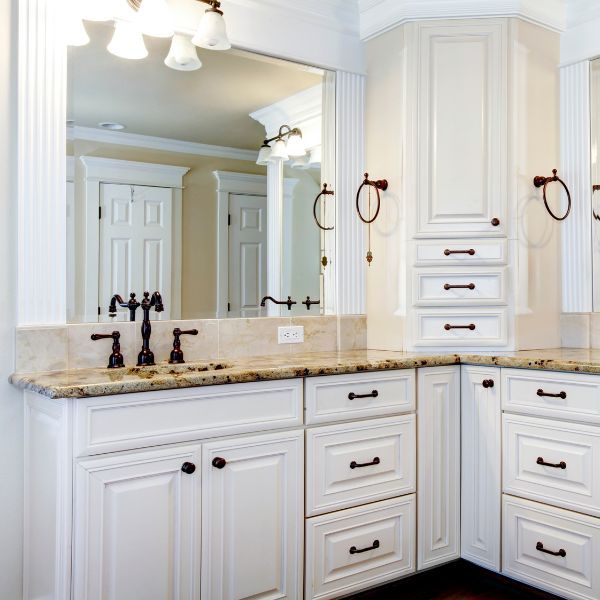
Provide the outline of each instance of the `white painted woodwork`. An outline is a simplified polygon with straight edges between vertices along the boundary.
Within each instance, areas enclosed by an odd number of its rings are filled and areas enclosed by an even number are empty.
[[[416,420],[413,414],[382,419],[308,429],[306,433],[306,515],[311,516],[410,493],[416,492]],[[361,467],[356,465],[372,463],[377,459],[377,464]]]
[[[500,572],[501,524],[501,461],[502,457],[501,442],[501,410],[500,393],[501,381],[499,368],[462,365],[461,370],[461,429],[462,433],[461,462],[461,557],[469,561],[496,572]],[[482,383],[485,379],[495,382],[493,387],[484,388]]]
[[[600,517],[600,428],[544,419],[505,414],[503,420],[503,470],[503,492]],[[564,469],[537,464],[539,458],[555,466],[563,462],[567,465]]]
[[[103,453],[214,437],[300,426],[302,422],[302,379],[236,384],[174,390],[117,395],[108,397],[83,398],[74,403],[74,455],[79,456]]]
[[[586,60],[560,68],[560,104],[561,178],[568,184],[573,200],[572,214],[561,224],[562,256],[562,311],[576,313],[593,311],[593,287],[592,276],[593,270],[592,251],[592,218],[591,209],[592,187],[591,168],[590,76],[590,62]]]
[[[507,244],[506,240],[486,240],[474,239],[458,240],[452,239],[447,241],[433,240],[420,240],[414,243],[415,251],[414,266],[467,266],[490,265],[502,265],[508,262]],[[467,251],[457,254],[453,251]]]
[[[600,573],[598,569],[598,556],[600,552],[600,520],[595,518],[505,495],[503,499],[503,574],[557,594],[563,597],[578,600],[597,600],[600,596]],[[566,553],[565,557],[548,555],[535,548],[540,541],[546,549],[557,552],[562,548]]]
[[[506,21],[460,21],[443,23],[427,22],[417,24],[415,33],[418,37],[419,59],[417,106],[419,137],[415,236],[462,237],[469,235],[501,236],[505,233],[507,174],[506,150],[507,144],[507,82],[505,45]],[[496,228],[490,223],[494,217],[501,221]]]
[[[153,312],[150,318],[169,320],[171,316],[171,299],[172,248],[173,234],[173,215],[172,190],[167,188],[117,184],[100,184],[100,207],[103,215],[100,220],[99,285],[98,307],[102,310],[98,320],[109,321],[107,306],[114,294],[120,294],[126,300],[130,292],[136,292],[140,301],[144,292],[160,291],[166,309],[162,314]],[[121,310],[116,318],[128,321],[129,314]]]
[[[302,593],[304,446],[304,433],[297,431],[207,443],[203,448],[202,468],[203,502],[202,526],[203,530],[202,553],[202,597],[223,600],[300,598]],[[212,467],[212,460],[217,457],[223,458],[228,462],[222,470]]]
[[[268,163],[267,168],[267,246],[269,250],[269,255],[267,265],[267,295],[277,299],[282,298],[282,268],[283,246],[282,236],[283,228],[283,204],[284,196],[283,181],[283,161],[278,159]],[[282,308],[270,301],[267,305],[267,316],[272,317],[280,316]]]
[[[505,305],[507,303],[506,274],[505,269],[452,269],[438,270],[414,269],[414,276],[413,290],[414,298],[412,303],[416,306],[450,306],[454,305],[469,306]],[[471,285],[474,289],[453,287]],[[450,289],[445,288],[450,285]]]
[[[586,374],[550,372],[537,370],[502,369],[502,406],[504,411],[534,416],[539,416],[572,421],[600,424],[600,377]],[[555,394],[566,393],[566,398],[539,396],[538,389],[545,393]]]
[[[189,462],[200,467],[200,445],[179,446],[83,459],[75,463],[73,582],[74,597],[92,600],[140,598],[159,600],[167,599],[199,599],[200,561],[200,470],[188,475],[182,471],[182,464]]]
[[[435,347],[477,347],[481,349],[506,345],[508,340],[508,322],[506,309],[470,307],[466,309],[453,308],[419,309],[414,311],[414,345],[418,347],[424,346]],[[454,326],[467,327],[474,325],[475,329],[446,329],[446,325]]]
[[[316,517],[306,520],[306,581],[304,599],[309,600],[322,600],[338,598],[413,573],[416,567],[415,548],[415,538],[416,500],[414,495],[410,495]],[[378,548],[361,553],[350,554],[350,548],[364,549],[372,546],[376,539],[380,543]]]
[[[461,504],[460,475],[461,470],[460,437],[460,366],[419,369],[418,374],[418,529],[418,551],[417,564],[419,571],[460,558],[460,508]]]
[[[259,316],[262,310],[260,304],[267,291],[267,264],[268,258],[267,235],[267,196],[229,195],[229,213],[230,217],[229,232],[229,317],[248,317]]]
[[[306,378],[305,385],[306,424],[330,423],[337,421],[345,421],[371,417],[379,417],[415,411],[415,370],[401,370],[400,371],[361,373],[347,375],[315,377]],[[364,398],[350,398],[351,394],[369,396]]]

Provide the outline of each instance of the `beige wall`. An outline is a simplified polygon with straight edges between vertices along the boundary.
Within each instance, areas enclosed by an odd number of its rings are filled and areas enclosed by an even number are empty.
[[[82,141],[75,141],[66,151],[72,150],[75,158],[83,155],[189,167],[191,171],[184,177],[182,232],[182,319],[207,318],[215,317],[216,312],[216,260],[217,238],[217,205],[216,180],[212,171],[221,170],[266,175],[266,168],[246,161],[182,154]],[[83,231],[83,221],[79,217],[77,221],[79,232]],[[78,197],[82,198],[80,186],[78,184]],[[78,237],[78,245],[83,243],[83,239]],[[124,289],[123,294],[130,292]],[[81,296],[77,301],[82,302]],[[78,285],[79,291],[83,287]]]

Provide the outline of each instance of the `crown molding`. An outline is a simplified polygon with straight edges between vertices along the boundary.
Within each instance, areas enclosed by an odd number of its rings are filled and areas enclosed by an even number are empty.
[[[358,0],[360,11],[360,35],[362,40],[367,40],[406,22],[431,19],[456,19],[490,17],[518,17],[555,31],[563,31],[566,27],[566,10],[564,0],[514,0],[449,0]]]
[[[217,146],[166,138],[115,131],[76,126],[68,129],[67,139],[71,141],[76,140],[92,141],[102,143],[163,151],[168,152],[210,157],[223,158],[255,162],[258,155],[257,151],[228,147]]]

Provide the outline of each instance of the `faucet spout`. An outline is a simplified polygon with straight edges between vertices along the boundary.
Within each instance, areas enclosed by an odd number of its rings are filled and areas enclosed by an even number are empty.
[[[151,328],[150,311],[154,306],[155,312],[164,312],[164,304],[160,293],[157,291],[150,296],[149,292],[144,292],[144,298],[140,304],[143,312],[143,320],[141,329],[142,337],[142,348],[138,356],[137,366],[150,366],[155,364],[154,354],[150,349]]]
[[[279,301],[271,296],[265,296],[262,300],[260,306],[264,308],[266,305],[266,301],[270,301],[277,305],[287,305],[289,311],[291,311],[292,306],[297,304],[297,302],[292,300],[290,295],[286,301]]]

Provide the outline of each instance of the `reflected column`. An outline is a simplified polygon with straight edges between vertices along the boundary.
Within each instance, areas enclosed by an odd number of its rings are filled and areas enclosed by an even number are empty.
[[[267,227],[268,231],[267,242],[267,294],[277,299],[281,299],[282,245],[283,179],[283,161],[279,159],[271,159],[267,166]],[[281,310],[279,306],[269,302],[267,306],[267,316],[272,317],[280,316]]]

